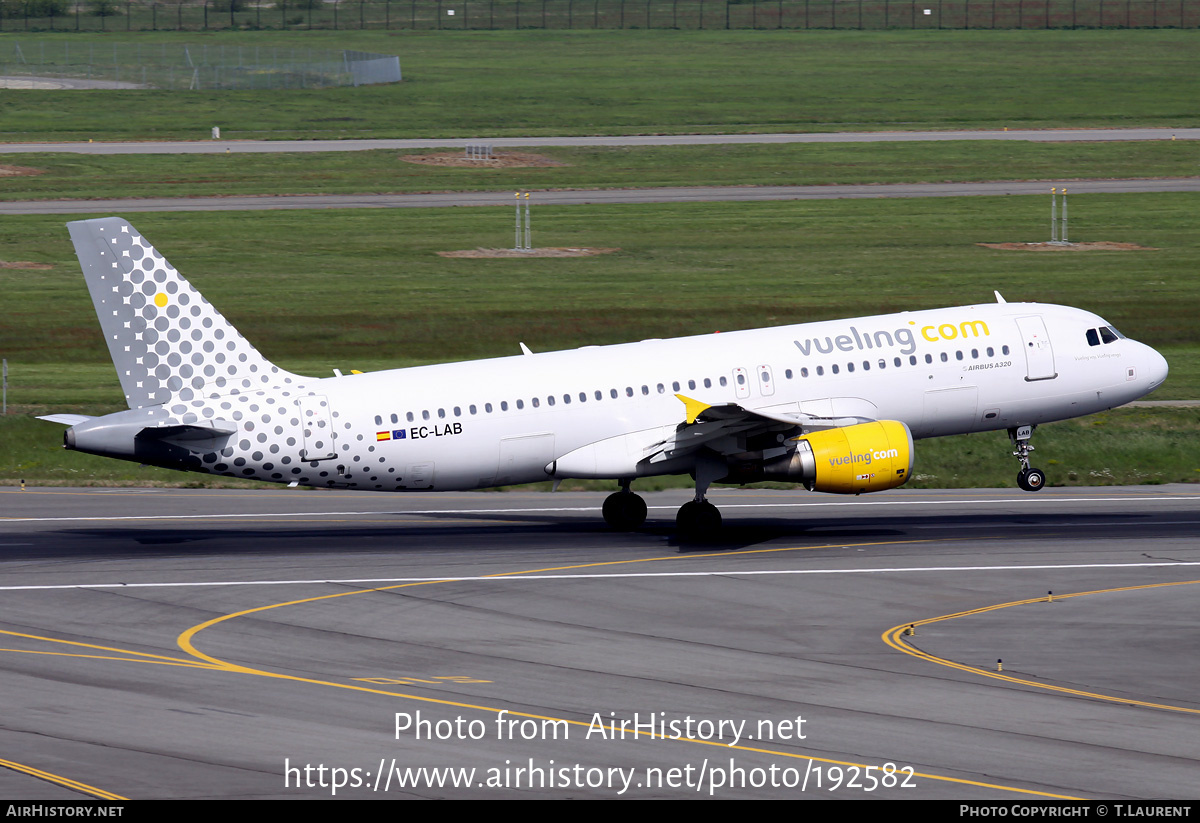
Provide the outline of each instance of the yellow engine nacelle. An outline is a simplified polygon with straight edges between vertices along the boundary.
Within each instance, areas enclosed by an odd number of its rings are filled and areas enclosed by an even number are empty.
[[[768,463],[762,467],[761,479],[801,479],[810,490],[834,493],[856,494],[893,488],[904,484],[911,474],[913,462],[913,445],[910,431],[905,424],[897,421],[879,421],[840,428],[816,431],[797,438],[797,449],[784,458]]]

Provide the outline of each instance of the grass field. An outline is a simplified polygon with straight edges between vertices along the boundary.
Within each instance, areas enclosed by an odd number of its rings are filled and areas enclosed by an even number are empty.
[[[350,49],[400,55],[406,81],[400,84],[315,91],[224,92],[112,91],[107,92],[7,91],[0,100],[0,140],[206,139],[215,124],[227,138],[302,138],[728,132],[1156,125],[1189,126],[1199,123],[1200,55],[1195,30],[1077,31],[687,31],[522,31],[512,32],[254,32],[37,35],[76,42],[203,43],[208,46]]]
[[[105,156],[53,154],[0,155],[0,163],[41,171],[37,174],[0,177],[0,200],[208,196],[260,194],[345,194],[440,191],[724,185],[805,185],[863,183],[974,181],[1018,178],[1061,182],[1084,178],[1134,178],[1200,175],[1200,141],[1099,142],[1086,144],[954,141],[929,143],[738,145],[726,146],[522,149],[565,165],[554,167],[502,168],[452,168],[404,162],[402,158],[429,152],[374,151],[331,153]]]

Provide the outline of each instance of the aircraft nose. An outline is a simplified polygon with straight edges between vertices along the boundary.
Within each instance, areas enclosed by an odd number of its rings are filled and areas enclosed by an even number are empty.
[[[1148,384],[1147,391],[1151,391],[1161,385],[1165,380],[1169,372],[1169,366],[1166,360],[1157,350],[1147,347],[1147,353],[1146,374],[1148,378]]]

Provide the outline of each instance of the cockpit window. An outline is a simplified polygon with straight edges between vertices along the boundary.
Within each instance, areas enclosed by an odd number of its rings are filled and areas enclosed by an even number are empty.
[[[1115,342],[1119,339],[1124,339],[1125,336],[1111,326],[1104,326],[1097,329],[1090,329],[1086,331],[1086,336],[1089,346],[1095,346],[1103,344],[1109,344]]]

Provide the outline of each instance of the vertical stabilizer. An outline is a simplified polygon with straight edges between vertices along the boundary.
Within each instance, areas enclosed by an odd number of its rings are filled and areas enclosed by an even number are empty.
[[[67,223],[128,406],[137,408],[261,390],[297,382],[304,379],[282,370],[264,358],[241,334],[124,219],[113,217]]]

